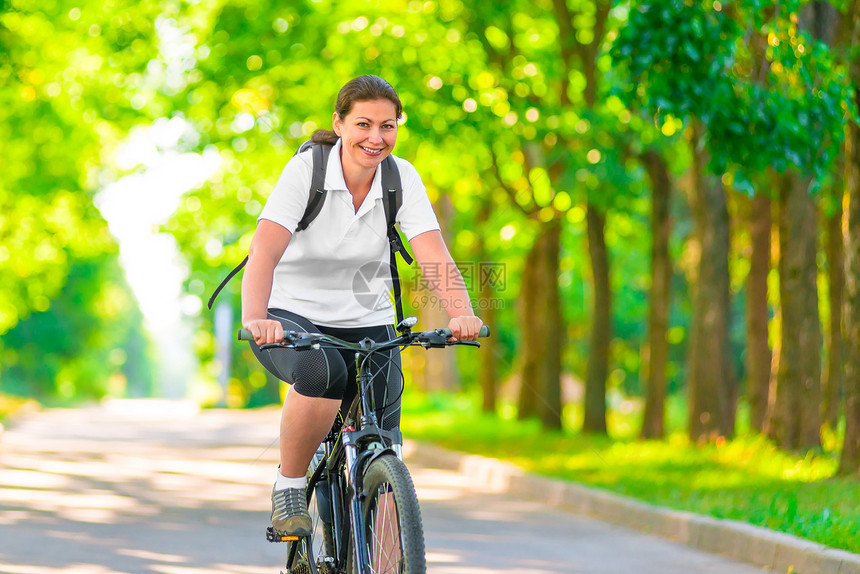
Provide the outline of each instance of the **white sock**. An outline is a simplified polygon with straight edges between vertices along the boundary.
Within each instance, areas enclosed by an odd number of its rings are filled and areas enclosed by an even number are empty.
[[[295,477],[286,477],[282,475],[279,467],[276,474],[275,490],[282,490],[288,488],[299,488],[304,489],[307,485],[307,476]]]

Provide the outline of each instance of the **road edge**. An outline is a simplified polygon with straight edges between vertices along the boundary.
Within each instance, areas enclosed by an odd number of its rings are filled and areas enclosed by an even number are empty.
[[[495,459],[451,451],[435,445],[407,441],[404,447],[404,457],[421,465],[457,471],[468,476],[487,490],[506,493],[527,499],[542,502],[552,507],[654,535],[708,552],[774,571],[795,574],[860,574],[860,555],[828,547],[790,535],[732,520],[721,519],[663,508],[596,488],[526,472],[515,465]]]

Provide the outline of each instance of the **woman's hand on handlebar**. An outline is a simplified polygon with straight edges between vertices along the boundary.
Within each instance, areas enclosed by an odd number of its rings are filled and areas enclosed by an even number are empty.
[[[284,333],[282,324],[278,321],[266,319],[258,319],[256,320],[250,320],[243,323],[243,327],[252,333],[256,344],[259,345],[279,343],[283,341]]]
[[[482,320],[476,316],[473,315],[469,316],[462,316],[451,318],[447,327],[451,330],[453,340],[462,340],[473,341],[477,339],[480,330],[483,324]]]

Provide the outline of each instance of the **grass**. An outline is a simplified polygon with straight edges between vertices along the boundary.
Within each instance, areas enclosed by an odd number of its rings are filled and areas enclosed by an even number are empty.
[[[23,413],[38,408],[38,404],[34,400],[17,397],[0,393],[0,426],[16,414]]]
[[[440,394],[427,397],[414,393],[404,396],[402,427],[406,437],[431,442],[456,450],[510,461],[529,471],[595,486],[663,507],[741,521],[790,534],[836,548],[860,553],[860,480],[833,477],[839,462],[833,453],[817,452],[798,455],[782,452],[762,436],[747,432],[735,439],[705,445],[691,444],[682,431],[673,431],[665,441],[638,441],[632,429],[636,426],[634,409],[624,416],[614,411],[610,419],[613,438],[584,435],[572,432],[544,432],[536,421],[516,421],[506,408],[502,416],[481,415],[475,401],[467,397]]]

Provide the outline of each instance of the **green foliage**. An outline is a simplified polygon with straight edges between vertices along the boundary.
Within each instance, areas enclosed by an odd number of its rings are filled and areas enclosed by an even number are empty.
[[[432,441],[452,449],[511,461],[529,471],[595,486],[665,507],[742,521],[791,534],[830,546],[856,552],[860,551],[860,511],[856,503],[860,494],[860,484],[855,480],[832,478],[838,464],[835,456],[811,452],[804,456],[783,453],[760,435],[744,435],[735,440],[705,445],[690,444],[683,431],[672,434],[667,441],[642,441],[621,438],[616,434],[614,438],[543,431],[537,421],[518,422],[513,418],[500,418],[479,413],[475,400],[447,395],[421,396],[410,392],[404,401],[403,430],[407,438]],[[615,411],[614,428],[637,427],[623,422],[628,417]]]
[[[72,262],[62,293],[53,299],[48,310],[35,313],[15,326],[3,340],[3,358],[0,377],[4,391],[20,396],[39,397],[41,401],[68,402],[74,400],[100,398],[106,395],[121,396],[148,396],[153,383],[148,360],[148,343],[142,332],[142,317],[125,282],[114,252],[97,257]]]
[[[163,6],[152,2],[29,2],[13,0],[4,3],[0,19],[0,154],[4,159],[4,175],[0,183],[0,362],[2,389],[65,396],[76,389],[89,396],[103,394],[109,375],[115,370],[104,354],[127,343],[127,336],[95,350],[102,342],[95,333],[99,328],[111,326],[101,337],[116,333],[112,324],[141,322],[127,296],[123,304],[132,306],[131,311],[113,306],[113,289],[118,288],[116,244],[91,200],[100,183],[102,162],[125,129],[142,118],[163,113],[149,77],[157,54],[155,21]],[[75,330],[59,335],[54,329],[70,320]]]
[[[629,103],[649,109],[658,123],[663,123],[665,116],[707,118],[713,111],[726,105],[721,99],[731,94],[731,83],[726,73],[734,63],[734,39],[738,34],[737,26],[710,2],[686,2],[682,0],[670,0],[665,2],[636,2],[632,4],[626,24],[622,26],[612,48],[613,62],[624,66],[630,75],[630,84],[618,87],[618,94]]]
[[[0,432],[2,432],[2,424],[18,415],[38,409],[39,405],[33,400],[0,393]]]
[[[89,194],[97,187],[97,168],[103,144],[116,140],[119,126],[139,116],[131,99],[145,97],[141,89],[142,75],[130,73],[142,69],[153,52],[151,22],[145,17],[153,12],[154,6],[111,5],[92,2],[72,6],[58,1],[36,7],[32,3],[12,1],[0,16],[0,140],[0,154],[4,159],[4,176],[0,188],[0,319],[0,335],[34,310],[43,312],[63,284],[72,257],[101,253],[111,242],[101,219],[91,207]]]
[[[676,118],[699,121],[705,126],[712,171],[718,175],[732,173],[734,187],[753,194],[751,179],[770,168],[780,172],[793,168],[815,176],[817,186],[826,179],[841,146],[845,119],[854,117],[852,98],[846,72],[835,62],[827,45],[797,27],[797,3],[773,11],[773,2],[726,3],[643,0],[633,3],[627,23],[612,46],[613,61],[628,72],[627,81],[617,87],[617,92],[628,104],[648,110],[658,125]]]

